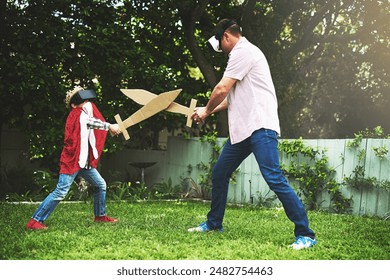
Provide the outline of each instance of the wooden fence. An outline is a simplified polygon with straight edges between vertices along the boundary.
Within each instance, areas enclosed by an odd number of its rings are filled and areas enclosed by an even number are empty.
[[[145,171],[146,182],[150,184],[166,181],[170,178],[173,184],[181,184],[189,178],[198,185],[200,176],[204,172],[197,167],[199,163],[209,163],[212,150],[210,144],[201,142],[196,138],[187,140],[180,137],[170,137],[168,141],[167,150],[159,152],[157,156],[155,151],[151,151],[155,155],[148,155],[147,151],[140,153],[136,151],[127,153],[127,161],[141,161],[146,159],[156,162],[155,166]],[[365,178],[374,177],[380,180],[390,180],[390,155],[386,155],[384,159],[379,159],[374,152],[373,147],[390,146],[390,139],[363,139],[359,147],[352,149],[347,146],[349,139],[319,139],[317,140],[303,140],[304,144],[321,150],[326,149],[326,154],[329,160],[329,166],[335,169],[335,178],[337,182],[341,183],[344,177],[350,177],[357,164],[364,164]],[[256,160],[251,154],[239,167],[235,180],[229,185],[228,200],[233,203],[256,203],[261,199],[265,199],[275,195],[269,189],[261,175]],[[352,198],[352,213],[358,215],[364,215],[385,217],[390,215],[390,191],[379,188],[365,189],[358,189],[344,186],[341,191],[346,198]],[[329,195],[324,192],[320,196],[321,208],[329,208],[331,204]],[[292,159],[281,152],[280,157],[281,163],[287,163]],[[363,159],[359,161],[359,153],[362,149],[366,152]],[[217,142],[221,147],[226,139],[221,138]],[[297,157],[299,161],[307,159]],[[111,166],[116,159],[112,159]],[[274,204],[278,204],[278,200],[275,200]],[[295,182],[289,181],[294,186]]]

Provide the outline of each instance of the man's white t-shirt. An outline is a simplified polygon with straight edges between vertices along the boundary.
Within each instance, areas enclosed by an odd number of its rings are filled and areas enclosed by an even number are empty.
[[[264,55],[260,49],[248,41],[245,37],[241,38],[230,52],[228,63],[223,76],[238,80],[237,81],[227,96],[228,106],[228,115],[230,139],[232,144],[238,143],[251,136],[254,131],[263,128],[273,130],[280,134],[280,130],[278,114],[278,105],[275,90],[268,63]]]

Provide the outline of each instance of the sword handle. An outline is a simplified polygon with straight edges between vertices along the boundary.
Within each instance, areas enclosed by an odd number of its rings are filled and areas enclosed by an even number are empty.
[[[193,121],[191,117],[192,113],[193,113],[197,103],[197,100],[193,99],[191,99],[191,101],[190,105],[188,109],[187,121],[186,126],[191,127],[192,125],[192,121]]]
[[[119,114],[116,114],[118,115],[114,115],[116,116],[114,117],[121,130],[122,133],[125,139],[126,140],[130,139],[130,137],[125,126],[124,125],[122,120]]]

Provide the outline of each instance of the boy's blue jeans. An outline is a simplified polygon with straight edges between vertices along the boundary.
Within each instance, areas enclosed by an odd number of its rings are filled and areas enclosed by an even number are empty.
[[[60,201],[64,199],[69,191],[70,187],[77,175],[79,175],[94,186],[94,216],[104,216],[106,213],[106,183],[99,173],[94,167],[90,169],[81,169],[73,174],[70,175],[66,174],[60,174],[57,186],[55,190],[47,196],[34,213],[32,217],[35,221],[41,222],[45,221],[54,210]]]
[[[211,208],[207,216],[207,224],[212,229],[221,229],[226,206],[229,180],[233,172],[237,169],[244,159],[248,157],[253,152],[263,177],[272,191],[274,191],[284,208],[287,217],[295,224],[295,228],[294,232],[295,236],[301,235],[314,238],[315,234],[309,227],[308,218],[304,207],[302,203],[283,175],[279,163],[277,132],[266,129],[261,129],[256,131],[249,137],[243,141],[232,145],[229,138],[225,145],[212,171],[212,197]]]

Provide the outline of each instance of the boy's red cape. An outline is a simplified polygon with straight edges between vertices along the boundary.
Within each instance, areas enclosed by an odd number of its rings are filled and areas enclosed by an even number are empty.
[[[80,170],[82,167],[79,166],[79,161],[81,149],[81,140],[80,117],[82,112],[82,108],[73,108],[69,114],[67,118],[65,127],[64,144],[60,159],[60,174],[72,174]],[[89,163],[91,167],[96,168],[102,152],[107,134],[107,131],[103,130],[94,129],[93,132],[95,134],[96,142],[95,146],[98,153],[98,157],[94,159],[93,153],[91,147],[89,147]],[[104,118],[94,103],[91,102],[93,110],[93,117],[101,120],[105,122]]]

